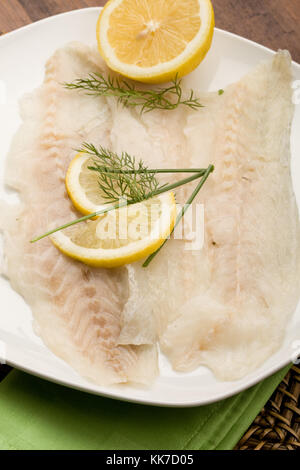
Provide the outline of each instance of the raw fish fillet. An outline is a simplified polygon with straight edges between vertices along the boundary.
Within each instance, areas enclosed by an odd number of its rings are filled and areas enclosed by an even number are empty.
[[[177,310],[176,318],[170,321],[160,337],[162,349],[168,356],[176,370],[191,370],[201,364],[207,365],[222,380],[238,379],[256,368],[281,346],[288,318],[295,310],[299,297],[300,238],[298,210],[293,192],[290,170],[290,134],[293,115],[291,59],[287,52],[281,51],[270,61],[261,65],[238,83],[227,88],[221,97],[222,105],[217,114],[217,124],[200,153],[201,142],[207,140],[207,133],[195,115],[189,118],[185,131],[188,141],[188,153],[191,165],[205,165],[212,160],[216,169],[200,197],[205,206],[205,244],[202,252],[195,256],[182,257],[186,271],[190,272],[186,300]]]
[[[33,311],[35,331],[52,351],[72,365],[83,376],[100,384],[130,382],[150,384],[158,373],[156,345],[118,345],[123,307],[129,294],[127,269],[110,270],[90,268],[61,254],[47,238],[35,244],[28,243],[34,236],[44,232],[47,228],[78,217],[66,193],[64,179],[69,163],[76,153],[73,148],[79,148],[83,141],[91,141],[98,145],[109,146],[109,137],[112,117],[105,100],[70,92],[64,89],[61,84],[100,69],[100,58],[90,48],[74,44],[58,51],[51,57],[46,66],[44,86],[23,99],[21,111],[23,123],[14,140],[7,162],[6,183],[19,192],[21,204],[2,212],[1,223],[5,237],[5,263],[3,269],[13,288],[22,295]]]
[[[239,379],[256,368],[279,348],[283,340],[287,320],[296,307],[299,296],[300,239],[298,210],[293,192],[290,171],[290,134],[293,111],[291,83],[291,61],[288,53],[280,50],[272,60],[259,66],[239,82],[228,87],[222,96],[213,93],[201,95],[201,101],[206,107],[196,112],[180,109],[178,114],[155,112],[144,115],[132,122],[133,111],[124,109],[114,119],[112,131],[112,148],[135,151],[134,135],[145,135],[136,145],[143,159],[152,166],[205,167],[210,163],[215,164],[215,170],[201,191],[195,203],[204,203],[205,217],[205,241],[202,251],[189,250],[187,240],[170,240],[146,270],[136,265],[136,279],[141,295],[152,307],[154,331],[150,332],[147,311],[140,310],[135,314],[141,324],[147,325],[143,332],[133,327],[133,315],[125,309],[121,337],[123,343],[148,343],[152,335],[157,334],[162,352],[167,355],[174,369],[181,371],[189,371],[206,364],[221,381]],[[177,199],[184,203],[192,186],[179,193]],[[114,131],[114,126],[125,128],[126,132],[121,135]]]

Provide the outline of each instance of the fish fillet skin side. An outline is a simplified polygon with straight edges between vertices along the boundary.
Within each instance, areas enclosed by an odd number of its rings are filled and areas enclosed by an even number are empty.
[[[118,345],[118,339],[120,334],[122,311],[130,289],[126,268],[110,270],[90,268],[65,256],[56,249],[48,238],[30,245],[29,240],[51,228],[78,217],[66,193],[64,181],[66,171],[71,160],[75,155],[74,149],[80,147],[83,141],[91,141],[96,145],[110,146],[110,128],[113,117],[104,98],[97,99],[64,89],[61,84],[86,75],[91,71],[100,71],[103,66],[100,58],[89,47],[78,44],[72,44],[57,51],[47,62],[44,83],[41,88],[23,98],[21,109],[23,122],[13,141],[7,162],[6,183],[19,192],[21,203],[13,207],[5,205],[6,214],[14,214],[10,217],[1,217],[1,228],[4,234],[4,248],[5,256],[2,269],[16,291],[21,294],[32,309],[34,320],[34,330],[52,351],[67,362],[84,377],[101,385],[127,382],[145,384],[151,383],[158,373],[156,345]]]

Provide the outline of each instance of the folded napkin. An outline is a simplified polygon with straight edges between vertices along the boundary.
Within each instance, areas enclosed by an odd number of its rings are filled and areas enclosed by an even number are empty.
[[[16,370],[12,371],[0,384],[0,450],[15,449],[51,449],[82,450],[87,449],[102,450],[179,450],[212,449],[221,450],[233,448],[252,422],[287,372],[290,366],[288,366],[255,386],[237,395],[210,405],[192,408],[161,408],[127,403],[92,395],[54,384]]]

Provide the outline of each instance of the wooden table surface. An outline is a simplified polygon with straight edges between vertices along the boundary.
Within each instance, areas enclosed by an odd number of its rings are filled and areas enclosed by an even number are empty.
[[[275,50],[280,49],[288,49],[296,62],[300,63],[300,0],[211,0],[214,6],[216,18],[216,26],[235,33],[260,43]],[[92,6],[100,6],[106,3],[104,0],[0,0],[0,32],[4,33],[49,16],[70,10]]]

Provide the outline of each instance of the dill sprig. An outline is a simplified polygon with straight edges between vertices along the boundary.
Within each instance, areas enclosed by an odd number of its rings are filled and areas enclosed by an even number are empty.
[[[134,84],[130,83],[125,79],[108,75],[107,78],[103,75],[99,73],[90,73],[87,78],[77,79],[72,82],[63,84],[65,88],[70,89],[84,90],[88,95],[111,96],[116,97],[120,103],[127,107],[141,107],[141,113],[151,111],[155,109],[170,110],[176,109],[180,105],[184,105],[194,110],[203,107],[198,98],[194,96],[194,91],[192,90],[187,98],[183,98],[183,93],[180,80],[177,75],[170,85],[164,88],[158,87],[145,90],[136,88]]]
[[[152,197],[159,191],[166,187],[166,184],[160,185],[156,177],[154,172],[149,171],[147,166],[145,166],[142,160],[136,161],[135,157],[130,156],[126,151],[119,155],[101,146],[97,149],[93,144],[88,143],[84,143],[78,151],[83,152],[93,157],[93,166],[88,166],[89,169],[98,173],[98,182],[103,198],[110,204],[117,202],[124,198],[130,204],[137,203]]]

